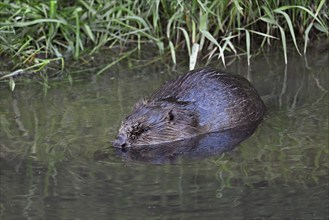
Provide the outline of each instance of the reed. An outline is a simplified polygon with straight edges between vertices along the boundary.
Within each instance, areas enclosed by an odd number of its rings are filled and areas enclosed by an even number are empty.
[[[328,38],[328,3],[324,0],[290,0],[286,1],[242,0],[194,0],[188,1],[146,0],[142,1],[128,0],[123,1],[103,0],[93,0],[63,1],[19,0],[15,1],[3,0],[0,4],[0,55],[10,57],[13,63],[12,69],[0,72],[0,80],[13,80],[15,73],[20,72],[34,73],[38,72],[50,63],[54,63],[64,69],[64,62],[68,57],[80,58],[82,54],[91,54],[104,47],[112,48],[116,47],[142,51],[145,44],[152,44],[157,46],[160,55],[167,51],[171,54],[173,63],[176,63],[176,54],[178,50],[185,50],[190,58],[190,69],[193,69],[198,60],[204,56],[208,59],[219,58],[225,67],[225,55],[246,55],[250,65],[250,60],[255,53],[266,46],[279,43],[285,56],[284,62],[288,63],[287,52],[287,45],[292,43],[299,53],[306,53],[311,41],[321,38]]]

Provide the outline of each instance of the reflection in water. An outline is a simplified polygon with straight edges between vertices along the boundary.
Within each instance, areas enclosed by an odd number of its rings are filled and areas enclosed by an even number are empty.
[[[245,127],[241,128],[237,128],[224,131],[220,132],[215,132],[202,135],[189,139],[180,141],[163,144],[156,145],[142,146],[136,146],[129,148],[114,148],[117,155],[126,160],[133,160],[159,164],[166,163],[174,163],[181,158],[188,159],[200,159],[205,158],[210,156],[219,155],[223,153],[231,150],[235,147],[241,142],[253,134],[255,127]]]

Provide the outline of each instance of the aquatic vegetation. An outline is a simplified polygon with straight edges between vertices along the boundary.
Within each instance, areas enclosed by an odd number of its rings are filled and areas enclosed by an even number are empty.
[[[64,61],[71,57],[81,59],[82,55],[89,55],[104,47],[111,48],[120,48],[123,54],[129,53],[133,50],[142,51],[145,44],[156,45],[159,55],[170,54],[173,63],[176,63],[176,52],[185,48],[190,59],[190,69],[193,69],[199,59],[203,57],[208,59],[219,58],[225,67],[226,55],[247,55],[249,64],[252,56],[267,45],[281,45],[287,64],[287,43],[292,42],[298,52],[306,53],[311,40],[323,37],[328,39],[328,5],[325,0],[314,0],[264,1],[260,0],[252,1],[232,0],[199,1],[201,0],[183,1],[176,0],[172,1],[161,0],[131,1],[90,0],[68,1],[52,0],[48,1],[32,0],[19,0],[15,1],[3,0],[0,4],[0,56],[11,57],[12,66],[7,72],[0,72],[0,80],[11,79],[11,89],[15,88],[13,78],[18,73],[39,73],[41,69],[51,63],[60,66],[60,72],[66,67]]]

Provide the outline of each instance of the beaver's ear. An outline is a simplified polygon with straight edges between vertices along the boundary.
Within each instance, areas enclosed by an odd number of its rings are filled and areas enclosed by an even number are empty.
[[[170,109],[167,113],[166,120],[169,122],[175,122],[177,118],[177,111],[174,109]]]

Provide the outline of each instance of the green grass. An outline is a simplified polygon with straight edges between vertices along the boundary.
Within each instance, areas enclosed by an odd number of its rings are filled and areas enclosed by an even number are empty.
[[[190,69],[194,68],[199,59],[204,58],[210,59],[219,58],[225,67],[226,55],[247,55],[249,65],[253,55],[260,49],[268,45],[280,45],[285,56],[284,62],[288,63],[287,52],[287,45],[291,42],[299,53],[306,53],[310,42],[317,39],[328,38],[328,5],[325,0],[305,0],[271,1],[259,0],[254,1],[230,0],[194,0],[188,1],[148,0],[140,1],[126,0],[122,1],[106,0],[79,0],[75,1],[53,0],[48,1],[34,0],[19,0],[15,1],[3,0],[0,4],[0,56],[10,57],[12,61],[11,69],[0,70],[0,80],[12,80],[17,71],[32,74],[37,73],[50,63],[57,65],[62,72],[65,68],[65,61],[69,58],[80,59],[82,55],[92,54],[102,48],[120,48],[128,53],[142,51],[145,44],[157,45],[159,55],[171,54],[172,62],[176,64],[176,54],[178,50],[185,50],[190,59]]]

